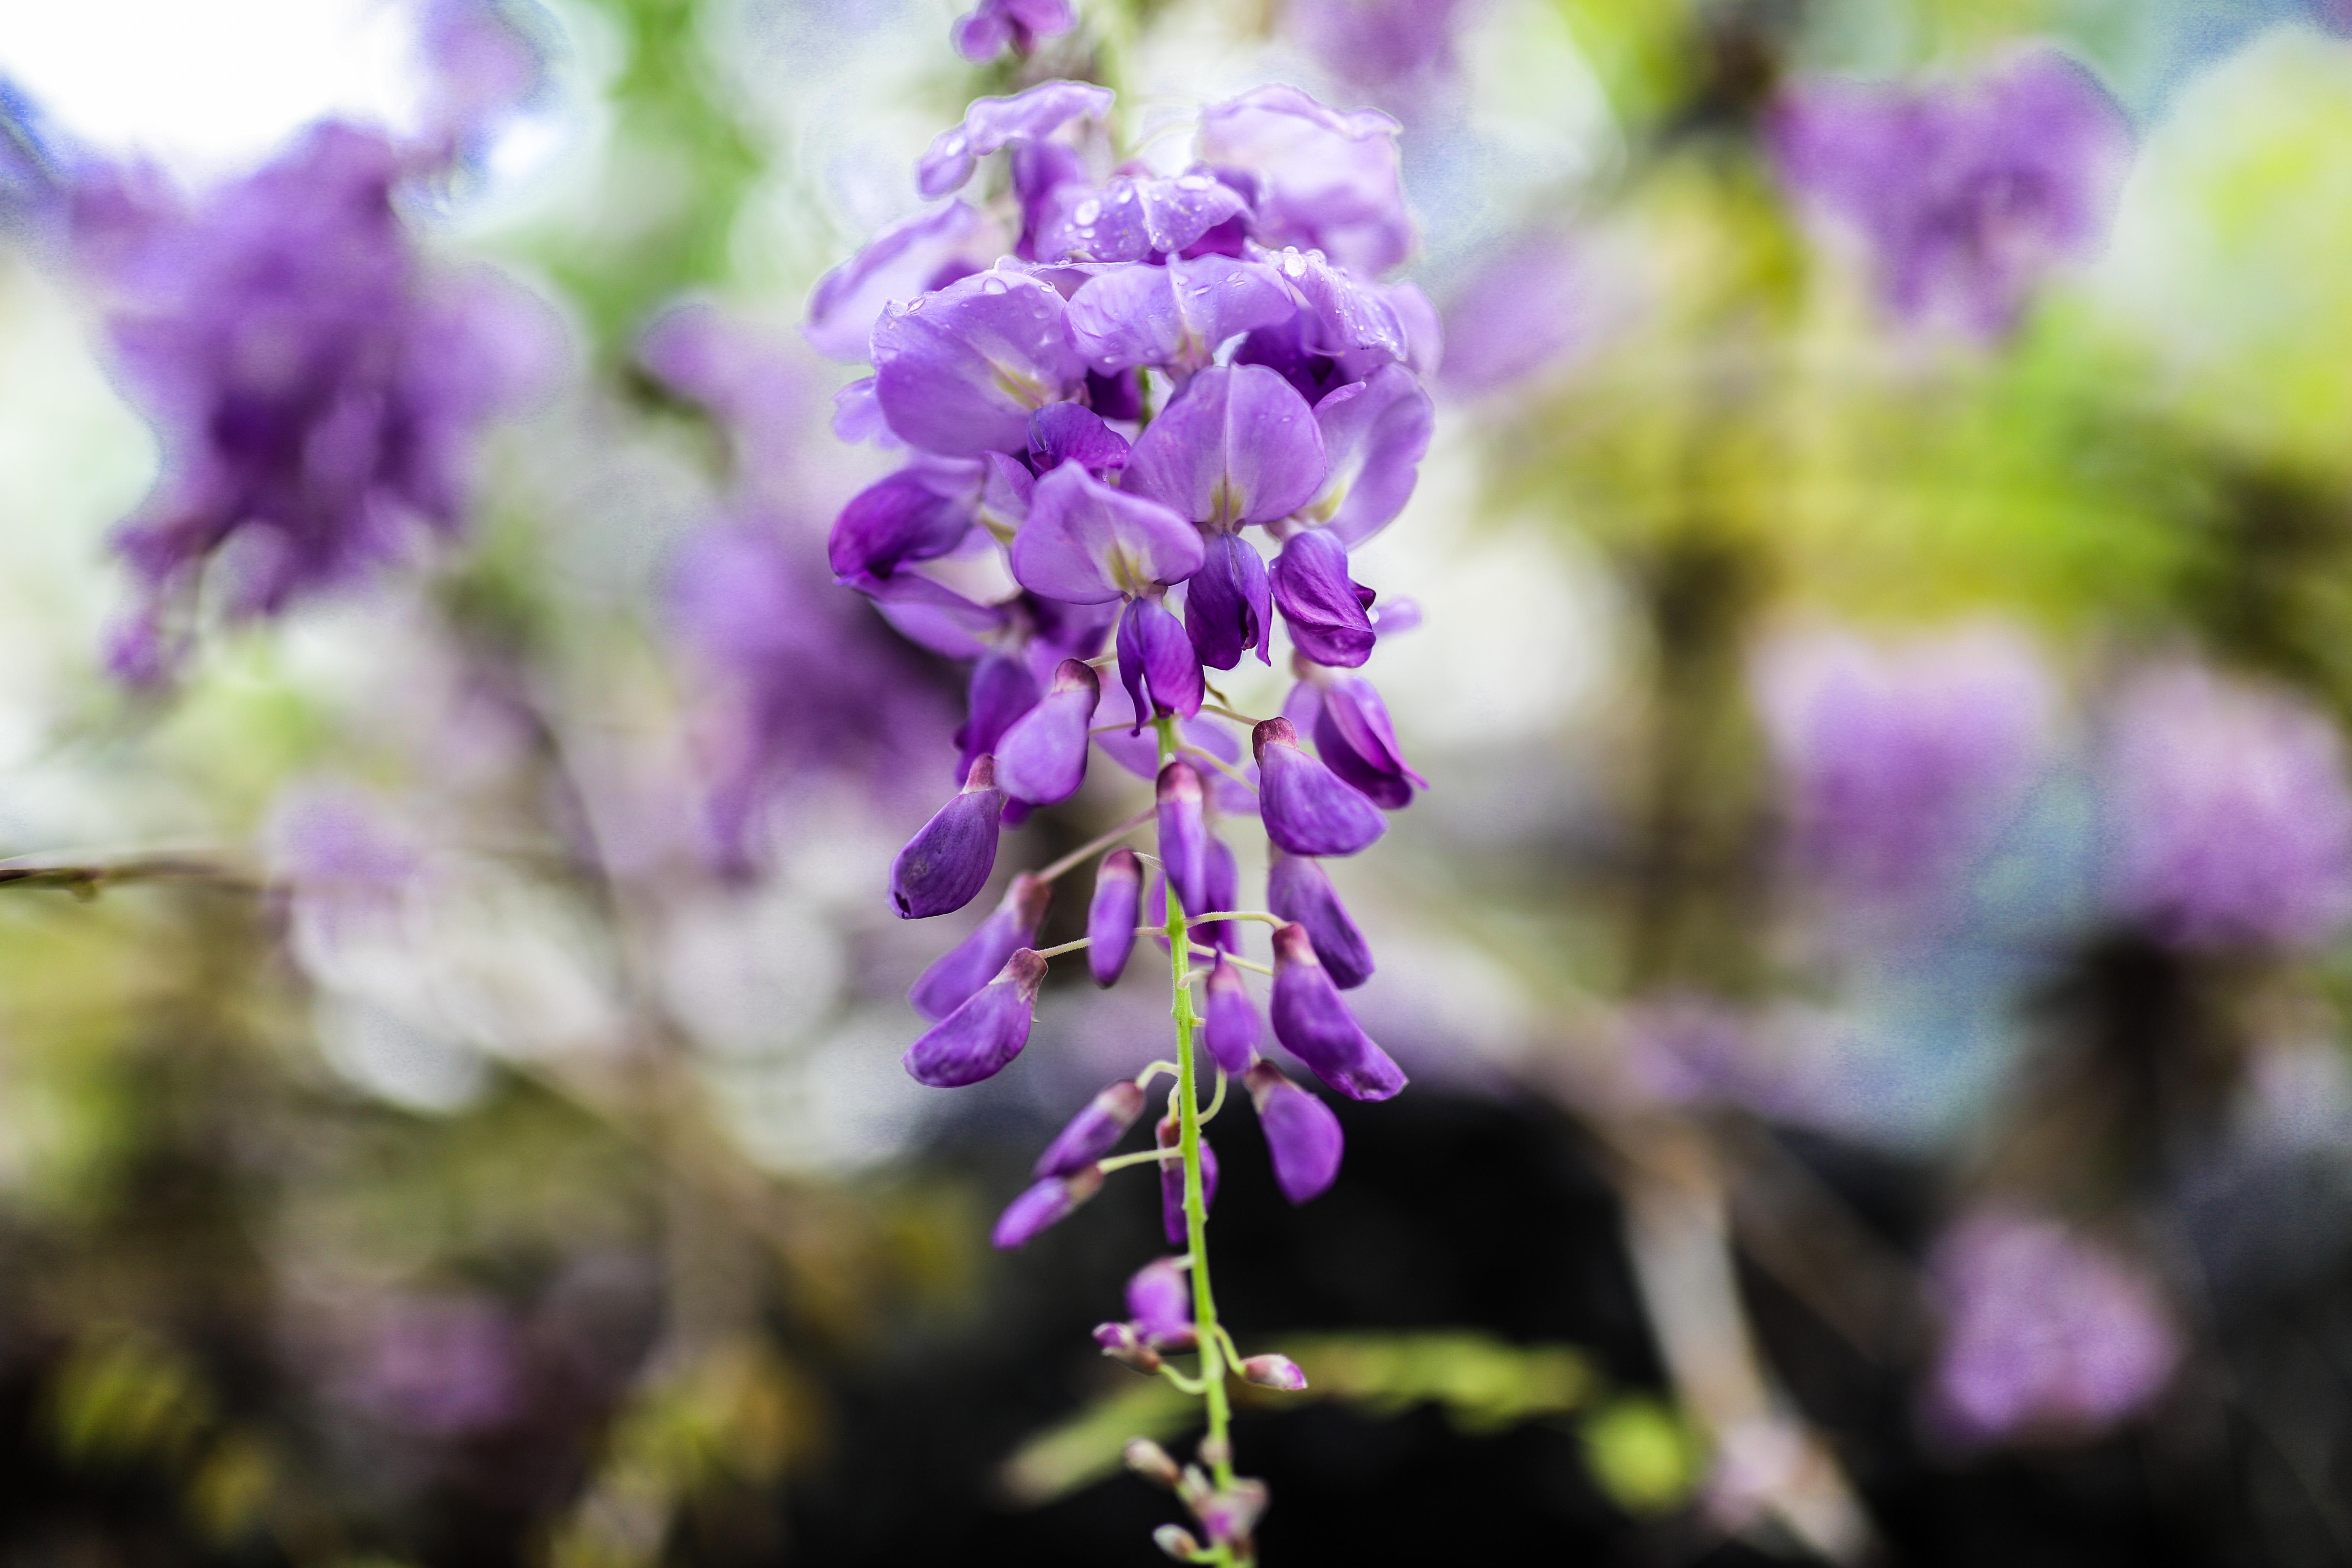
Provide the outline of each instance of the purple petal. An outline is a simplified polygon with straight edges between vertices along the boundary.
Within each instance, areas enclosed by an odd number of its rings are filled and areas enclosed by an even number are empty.
[[[1087,377],[1087,400],[1090,406],[1106,420],[1135,421],[1140,418],[1143,411],[1142,392],[1138,373],[1131,369],[1107,374],[1089,369]],[[1075,342],[1076,320],[1073,316],[1072,321]]]
[[[1129,1321],[1138,1332],[1159,1349],[1181,1348],[1190,1344],[1194,1336],[1190,1275],[1180,1259],[1163,1257],[1146,1265],[1130,1279],[1124,1293]]]
[[[1236,532],[1222,532],[1206,541],[1204,566],[1187,581],[1184,623],[1202,663],[1219,669],[1233,669],[1254,646],[1262,662],[1270,664],[1269,648],[1273,616],[1270,580],[1262,555]]]
[[[1101,1189],[1102,1174],[1091,1165],[1068,1177],[1047,1177],[1025,1190],[1003,1212],[992,1232],[992,1242],[997,1248],[1021,1247],[1041,1232],[1063,1219]]]
[[[1157,784],[1157,826],[1159,857],[1178,893],[1180,903],[1189,911],[1212,908],[1200,900],[1207,890],[1207,833],[1202,813],[1202,790],[1198,773],[1191,763],[1180,758],[1171,761],[1160,772]]]
[[[1331,265],[1316,253],[1285,250],[1269,260],[1302,307],[1297,318],[1306,351],[1340,360],[1349,371],[1346,380],[1364,379],[1379,364],[1407,360],[1412,349],[1403,321],[1387,293]]]
[[[936,814],[907,844],[893,863],[891,883],[894,908],[901,919],[929,918],[953,911],[970,902],[986,882],[993,866],[1005,794],[994,786],[992,760],[984,756],[975,762],[961,792]]]
[[[1198,906],[1186,909],[1188,916],[1234,909],[1238,901],[1238,866],[1231,847],[1212,832],[1207,838],[1204,852],[1204,876]],[[1197,939],[1210,946],[1238,952],[1240,945],[1240,922],[1221,921],[1191,927]]]
[[[1465,397],[1510,388],[1595,336],[1604,312],[1597,307],[1595,279],[1573,241],[1564,234],[1538,228],[1522,237],[1475,268],[1449,303],[1443,318],[1447,351],[1439,382],[1450,393]]]
[[[1100,699],[1100,679],[1093,668],[1078,660],[1065,660],[1056,670],[1053,690],[1004,732],[995,751],[998,780],[1011,798],[1039,805],[1055,805],[1075,794],[1084,779],[1089,747],[1088,729]]]
[[[1166,1162],[1160,1167],[1163,1217],[1163,1231],[1171,1246],[1186,1247],[1189,1235],[1183,1207],[1183,1162]],[[1204,1209],[1213,1203],[1218,1181],[1218,1163],[1205,1134],[1198,1138]],[[1155,1126],[1155,1145],[1163,1150],[1178,1147],[1181,1136],[1176,1118],[1165,1117]]]
[[[1051,899],[1051,886],[1026,873],[1015,876],[998,907],[970,935],[927,968],[909,991],[909,1001],[925,1019],[936,1022],[948,1016],[999,973],[1015,952],[1033,945]]]
[[[1008,97],[985,97],[972,101],[961,124],[940,134],[917,164],[918,188],[927,199],[940,197],[961,187],[971,177],[978,159],[994,153],[1017,139],[1043,139],[1076,118],[1100,119],[1108,110],[1115,97],[1109,89],[1085,83],[1055,79]],[[976,16],[984,16],[991,8],[985,2]]]
[[[889,576],[901,563],[935,558],[949,553],[961,543],[972,522],[980,494],[980,470],[967,462],[926,458],[865,489],[848,502],[835,521],[827,541],[828,559],[837,577]]]
[[[1068,322],[1073,342],[1096,371],[1108,373],[1142,365],[1193,370],[1207,365],[1220,345],[1235,336],[1292,319],[1298,308],[1291,294],[1266,263],[1205,256],[1160,267],[1140,265],[1107,269],[1082,284],[1070,300]]]
[[[1237,1369],[1244,1380],[1254,1384],[1287,1392],[1301,1391],[1307,1387],[1307,1381],[1302,1370],[1289,1358],[1277,1352],[1244,1358]]]
[[[1268,879],[1268,909],[1274,915],[1305,928],[1318,957],[1338,987],[1348,989],[1361,985],[1374,972],[1374,963],[1366,942],[1336,894],[1320,865],[1313,858],[1287,854],[1277,848],[1272,850]]]
[[[1117,640],[1121,681],[1137,715],[1171,713],[1190,718],[1198,713],[1205,691],[1196,649],[1181,625],[1158,598],[1141,598],[1130,602],[1118,627]]]
[[[901,1061],[910,1076],[928,1086],[944,1088],[962,1087],[992,1077],[1018,1055],[1030,1035],[1036,993],[1046,970],[1046,962],[1026,948],[1016,951],[995,977],[908,1047]]]
[[[1321,530],[1307,530],[1290,535],[1269,574],[1273,598],[1299,652],[1313,662],[1328,667],[1351,668],[1362,665],[1369,658],[1377,637],[1368,616],[1369,595],[1349,577],[1346,546]]]
[[[1369,380],[1333,389],[1314,408],[1329,468],[1321,490],[1303,512],[1350,549],[1375,534],[1401,511],[1415,488],[1419,463],[1427,449],[1433,426],[1433,404],[1412,374],[1398,364],[1382,365]]]
[[[1331,675],[1320,692],[1312,732],[1319,757],[1340,777],[1382,807],[1399,809],[1410,805],[1414,788],[1428,788],[1427,782],[1404,761],[1383,703],[1370,682],[1356,676]]]
[[[875,392],[875,378],[870,375],[848,383],[836,393],[831,427],[835,437],[846,444],[856,446],[872,442],[886,448],[904,447],[889,430]]]
[[[1024,659],[992,650],[975,663],[968,684],[967,718],[953,737],[960,750],[959,784],[967,779],[975,758],[996,752],[999,740],[1013,724],[1036,706],[1040,698],[1038,685]],[[998,782],[1003,788],[1001,766]]]
[[[1175,177],[1119,175],[1098,189],[1078,184],[1062,185],[1054,194],[1036,232],[1035,253],[1039,260],[1077,259],[1113,262],[1137,262],[1189,247],[1212,229],[1243,213],[1246,205],[1238,193],[1209,174],[1197,170]]]
[[[1293,87],[1267,86],[1203,111],[1198,140],[1200,159],[1221,169],[1247,170],[1258,177],[1260,191],[1253,229],[1265,245],[1321,249],[1341,264],[1373,277],[1404,261],[1413,245],[1413,229],[1403,202],[1396,143],[1397,121],[1375,110],[1337,114]]]
[[[1407,1081],[1399,1068],[1360,1028],[1317,958],[1305,928],[1294,923],[1277,928],[1275,936],[1276,973],[1271,1002],[1272,1023],[1276,1040],[1335,1090],[1358,1100],[1381,1100],[1395,1095]]]
[[[1131,492],[1150,498],[1216,531],[1285,517],[1314,497],[1328,471],[1322,434],[1306,401],[1279,374],[1260,365],[1203,370],[1145,430],[1134,447],[1125,482]]]
[[[1344,1150],[1344,1135],[1336,1115],[1317,1097],[1297,1086],[1270,1064],[1262,1062],[1248,1070],[1246,1082],[1265,1135],[1278,1186],[1294,1205],[1306,1203],[1328,1189],[1337,1177]]]
[[[1221,1069],[1232,1076],[1247,1071],[1263,1037],[1264,1024],[1239,970],[1220,954],[1207,982],[1205,1036],[1208,1050]]]
[[[885,620],[909,641],[948,658],[979,658],[991,651],[991,639],[1003,631],[1010,618],[1004,606],[979,604],[916,572],[901,571],[887,578],[857,577],[848,584],[873,601]]]
[[[1126,595],[1145,595],[1190,576],[1201,564],[1204,551],[1197,529],[1161,505],[1104,485],[1076,464],[1065,464],[1037,481],[1029,518],[1013,542],[1010,558],[1014,577],[1034,595],[1074,604],[1105,603]]]
[[[883,230],[851,258],[825,274],[812,290],[802,331],[811,345],[825,357],[851,364],[867,362],[872,331],[887,306],[902,306],[926,293],[987,267],[1005,247],[1007,238],[997,223],[961,201],[908,218]]]
[[[1269,838],[1282,850],[1302,856],[1344,856],[1357,853],[1377,840],[1386,829],[1385,818],[1373,804],[1299,747],[1290,721],[1278,718],[1261,722],[1254,732],[1254,745],[1260,772],[1260,812]]]
[[[1067,460],[1098,475],[1125,467],[1129,459],[1130,443],[1110,428],[1097,413],[1072,402],[1049,405],[1032,416],[1028,450],[1040,474]]]
[[[1067,1123],[1037,1161],[1033,1173],[1040,1178],[1071,1174],[1108,1154],[1140,1116],[1146,1101],[1143,1090],[1131,1080],[1122,1080],[1103,1089]]]
[[[873,331],[877,400],[893,432],[914,447],[948,457],[976,457],[988,450],[1025,452],[1032,412],[1076,395],[1086,370],[1066,331],[1066,302],[1049,285],[1016,273],[993,270],[956,281],[901,307],[887,307]]]
[[[1140,921],[1141,868],[1135,851],[1122,847],[1108,853],[1098,867],[1088,912],[1087,933],[1090,944],[1087,950],[1090,971],[1097,985],[1107,987],[1117,983],[1130,954]]]

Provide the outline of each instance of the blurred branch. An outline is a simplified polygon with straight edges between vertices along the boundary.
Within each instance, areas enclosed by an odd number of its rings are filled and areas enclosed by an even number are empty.
[[[263,879],[215,859],[193,855],[152,854],[127,856],[121,858],[54,863],[27,858],[0,861],[0,887],[64,890],[84,899],[92,898],[110,886],[161,881],[193,881],[242,893],[259,894],[270,886]]]

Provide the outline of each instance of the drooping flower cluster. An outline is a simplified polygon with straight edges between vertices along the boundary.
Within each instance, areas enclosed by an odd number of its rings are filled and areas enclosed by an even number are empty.
[[[465,519],[473,440],[484,420],[514,402],[545,355],[544,323],[518,293],[479,276],[441,276],[426,268],[394,207],[395,188],[408,172],[401,150],[379,133],[328,122],[277,162],[191,205],[152,171],[103,169],[83,178],[70,195],[70,236],[79,261],[107,293],[112,342],[128,391],[155,423],[165,450],[159,486],[116,540],[143,597],[110,652],[117,674],[139,683],[167,675],[182,638],[174,627],[208,573],[220,574],[224,607],[233,617],[275,614],[300,596],[350,582],[410,553],[421,535],[455,533]]]
[[[2130,156],[2133,134],[2120,107],[2084,68],[2049,50],[2021,53],[1969,82],[1920,88],[1818,80],[1791,92],[1779,107],[1769,132],[1782,176],[1807,204],[1859,231],[1874,250],[1879,287],[1887,308],[1907,321],[1948,323],[1981,335],[1996,335],[2013,324],[2032,285],[2055,261],[2084,254],[2104,238]]]

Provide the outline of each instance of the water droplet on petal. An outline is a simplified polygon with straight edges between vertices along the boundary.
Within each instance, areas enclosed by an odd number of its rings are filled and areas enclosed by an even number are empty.
[[[1092,226],[1101,216],[1101,204],[1097,200],[1090,197],[1080,204],[1073,216],[1079,226]]]
[[[991,276],[983,283],[983,292],[992,296],[1001,296],[1006,292],[1007,286],[1005,281],[1002,277]]]
[[[1207,176],[1196,174],[1181,176],[1177,182],[1179,187],[1190,191],[1197,191],[1208,189],[1213,182]]]
[[[1115,192],[1114,202],[1118,205],[1125,205],[1134,199],[1135,192],[1132,186],[1123,184]]]

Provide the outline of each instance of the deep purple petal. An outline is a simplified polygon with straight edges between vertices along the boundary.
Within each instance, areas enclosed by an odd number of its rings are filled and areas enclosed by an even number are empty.
[[[1124,1294],[1129,1322],[1139,1334],[1160,1349],[1177,1348],[1190,1344],[1194,1336],[1190,1275],[1179,1258],[1162,1257],[1146,1265],[1130,1279]]]
[[[983,757],[975,762],[962,791],[937,813],[904,847],[893,863],[891,881],[893,905],[901,919],[922,919],[950,912],[969,903],[985,884],[993,867],[1001,816],[1005,803],[1004,792],[994,787],[992,760]]]
[[[1318,957],[1337,986],[1344,990],[1361,985],[1374,972],[1374,962],[1363,935],[1351,920],[1318,862],[1310,858],[1287,854],[1277,848],[1272,850],[1268,879],[1268,910],[1285,921],[1304,926]]]
[[[1207,540],[1203,567],[1187,581],[1184,622],[1202,665],[1231,670],[1254,646],[1263,662],[1270,664],[1269,648],[1273,616],[1270,581],[1265,564],[1255,547],[1236,532],[1223,532]]]
[[[917,165],[918,188],[927,199],[945,195],[969,181],[978,160],[1019,139],[1043,139],[1074,118],[1100,119],[1108,110],[1115,97],[1109,89],[1076,81],[1055,80],[1039,84],[1013,96],[982,98],[972,101],[961,124],[938,135]],[[1001,9],[1001,0],[984,0],[978,16],[985,16],[993,5]]]
[[[1201,900],[1207,891],[1207,832],[1202,813],[1203,795],[1199,774],[1191,763],[1180,758],[1172,760],[1160,773],[1157,787],[1158,852],[1168,877],[1176,888],[1181,904],[1189,910],[1206,910],[1211,907]]]
[[[886,227],[852,258],[824,275],[811,292],[803,331],[809,343],[825,357],[851,364],[867,362],[872,332],[886,307],[904,305],[926,293],[983,268],[1005,249],[1008,237],[995,221],[960,200]]]
[[[1005,629],[1010,616],[1003,605],[980,604],[917,572],[900,571],[887,578],[862,576],[849,580],[849,584],[873,601],[885,620],[911,642],[948,658],[978,658],[991,651],[992,639]]]
[[[1221,1069],[1232,1076],[1247,1071],[1263,1037],[1264,1024],[1240,971],[1220,954],[1207,982],[1205,1039],[1210,1054]]]
[[[1068,323],[1073,342],[1095,371],[1108,373],[1145,365],[1191,370],[1207,365],[1219,345],[1236,336],[1293,318],[1299,306],[1268,264],[1220,257],[1173,260],[1164,267],[1138,265],[1108,269],[1084,282],[1070,298]]]
[[[1183,1162],[1174,1161],[1161,1164],[1160,1176],[1164,1233],[1171,1247],[1187,1246],[1188,1231],[1183,1207]],[[1218,1162],[1205,1134],[1198,1138],[1204,1209],[1213,1203],[1218,1181]],[[1155,1145],[1163,1150],[1178,1147],[1181,1138],[1176,1118],[1168,1116],[1155,1125]]]
[[[911,1077],[930,1087],[960,1088],[992,1077],[1019,1055],[1030,1034],[1035,996],[1046,969],[1046,962],[1026,948],[1016,951],[995,977],[908,1047],[901,1061]]]
[[[1296,646],[1310,661],[1329,667],[1355,668],[1368,660],[1376,640],[1363,593],[1349,576],[1346,546],[1322,530],[1307,530],[1289,536],[1270,572],[1272,595]]]
[[[998,974],[1015,952],[1033,945],[1051,899],[1051,886],[1024,872],[1015,877],[997,908],[970,935],[927,968],[909,991],[909,1000],[922,1017],[935,1022],[945,1018]]]
[[[901,307],[887,307],[875,327],[872,344],[878,401],[893,432],[912,446],[947,457],[976,457],[987,450],[1026,451],[1031,414],[1048,404],[1072,397],[1083,383],[1085,365],[1067,337],[1065,300],[1051,286],[1018,273],[993,270],[956,281]]]
[[[1196,650],[1181,624],[1156,597],[1131,601],[1118,626],[1117,639],[1121,681],[1138,717],[1167,713],[1190,718],[1198,713],[1205,690]]]
[[[1098,475],[1126,467],[1129,458],[1130,444],[1105,423],[1099,415],[1073,402],[1049,405],[1032,415],[1028,449],[1038,472],[1045,472],[1067,460]]]
[[[1328,471],[1322,436],[1309,405],[1280,375],[1259,365],[1203,370],[1145,430],[1134,447],[1125,487],[1216,531],[1284,517],[1314,498]]]
[[[1187,908],[1190,916],[1235,908],[1238,902],[1238,866],[1233,850],[1213,832],[1207,837],[1204,852],[1204,876],[1197,907]],[[1240,949],[1240,922],[1218,921],[1191,928],[1195,937],[1206,945],[1235,952]]]
[[[1253,742],[1260,772],[1260,814],[1269,838],[1282,850],[1303,856],[1347,856],[1367,847],[1385,832],[1386,821],[1374,804],[1300,748],[1288,721],[1277,717],[1257,725]]]
[[[1104,485],[1076,464],[1065,464],[1037,481],[1029,518],[1013,542],[1010,556],[1013,576],[1033,594],[1073,604],[1104,603],[1127,595],[1143,595],[1190,576],[1201,564],[1204,551],[1198,531],[1189,522],[1157,503]]]
[[[995,751],[999,784],[1012,798],[1039,805],[1056,804],[1075,794],[1084,779],[1089,748],[1088,729],[1100,699],[1100,679],[1093,668],[1077,660],[1065,660],[1056,671],[1053,690],[1004,732]]]
[[[992,1232],[992,1244],[1000,1248],[1018,1248],[1068,1215],[1100,1190],[1103,1179],[1100,1172],[1090,1165],[1069,1176],[1045,1178],[1023,1192],[1003,1212]]]
[[[959,750],[959,784],[968,778],[972,763],[980,755],[993,753],[1006,731],[1039,703],[1039,686],[1023,658],[991,650],[975,662],[968,685],[966,720],[953,736]]]
[[[1369,380],[1334,389],[1314,406],[1329,467],[1322,489],[1303,512],[1350,549],[1378,532],[1402,510],[1416,485],[1419,463],[1427,449],[1433,426],[1433,404],[1414,376],[1399,364],[1381,366]]]
[[[981,471],[967,462],[926,458],[866,488],[851,500],[835,520],[827,542],[828,560],[838,577],[888,576],[902,563],[935,558],[949,553],[961,543],[972,522],[980,497]]]
[[[1103,1089],[1067,1123],[1037,1161],[1033,1173],[1040,1178],[1070,1174],[1107,1155],[1139,1117],[1146,1102],[1143,1090],[1130,1080],[1122,1080]]]
[[[1247,1086],[1258,1115],[1278,1184],[1287,1200],[1295,1205],[1306,1203],[1328,1189],[1337,1177],[1344,1150],[1344,1135],[1336,1115],[1317,1097],[1297,1086],[1270,1064],[1262,1062],[1248,1070]]]
[[[1099,188],[1066,184],[1055,192],[1036,232],[1034,249],[1039,260],[1075,259],[1129,263],[1181,250],[1245,210],[1240,194],[1206,173],[1197,170],[1175,177],[1118,175]]]
[[[1428,788],[1427,782],[1405,762],[1384,705],[1376,689],[1362,677],[1337,673],[1325,677],[1312,732],[1321,760],[1343,779],[1385,808],[1400,809],[1410,804],[1414,788]]]
[[[1406,1081],[1402,1070],[1360,1028],[1317,958],[1304,927],[1293,923],[1276,929],[1275,936],[1276,972],[1270,1009],[1276,1039],[1335,1090],[1358,1100],[1381,1100],[1395,1095]]]
[[[1097,868],[1094,890],[1089,904],[1087,926],[1089,969],[1097,985],[1107,987],[1117,983],[1130,954],[1140,921],[1141,866],[1134,850],[1121,847],[1107,855]]]

